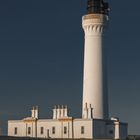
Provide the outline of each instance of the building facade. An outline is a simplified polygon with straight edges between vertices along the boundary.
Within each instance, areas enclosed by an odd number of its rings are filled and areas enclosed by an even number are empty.
[[[26,137],[47,138],[83,138],[94,139],[92,138],[99,139],[106,139],[104,138],[111,139],[125,139],[127,136],[127,125],[128,124],[119,122],[119,120],[115,118],[112,118],[108,120],[98,119],[88,118],[86,119],[76,118],[69,117],[67,113],[68,111],[67,107],[58,107],[53,110],[53,118],[51,119],[39,119],[38,116],[38,110],[37,108],[33,108],[31,117],[28,117],[21,120],[9,120],[8,123],[8,136],[22,137]],[[35,113],[37,115],[34,115],[34,111]]]

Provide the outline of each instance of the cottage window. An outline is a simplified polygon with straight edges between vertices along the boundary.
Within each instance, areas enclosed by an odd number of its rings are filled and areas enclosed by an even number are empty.
[[[14,134],[17,135],[17,127],[15,127],[14,130]]]
[[[31,127],[28,127],[28,135],[32,134],[31,133]]]
[[[40,130],[40,134],[43,134],[44,132],[44,127],[41,127]]]
[[[55,134],[55,127],[52,127],[52,134]]]
[[[67,134],[67,127],[65,125],[64,130],[64,134]]]
[[[85,132],[85,127],[83,126],[81,126],[81,134],[84,134]]]

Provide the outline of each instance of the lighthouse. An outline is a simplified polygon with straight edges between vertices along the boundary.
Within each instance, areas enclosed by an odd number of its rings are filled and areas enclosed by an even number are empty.
[[[38,107],[33,107],[32,111],[31,116],[27,116],[27,117],[20,120],[8,120],[8,136],[21,137],[26,137],[63,139],[108,139],[125,140],[128,134],[127,132],[128,128],[128,124],[120,121],[118,117],[109,117],[108,110],[108,104],[106,71],[105,67],[106,65],[106,61],[104,49],[105,49],[103,41],[104,39],[104,30],[106,25],[108,21],[108,11],[109,7],[107,3],[103,0],[88,0],[87,5],[87,14],[83,16],[82,21],[82,26],[84,30],[85,35],[84,58],[84,65],[83,88],[83,99],[82,118],[77,118],[70,116],[69,109],[66,105],[56,105],[52,111],[52,118],[46,119],[40,119],[38,112]]]
[[[105,68],[105,63],[106,59],[104,53],[104,47],[103,43],[104,33],[104,28],[108,21],[108,14],[109,8],[108,3],[103,0],[88,0],[87,5],[87,14],[82,17],[82,25],[84,32],[85,36],[84,57],[84,65],[83,86],[83,101],[82,114],[82,118],[87,119],[93,118],[98,119],[108,119],[108,105],[107,88]]]

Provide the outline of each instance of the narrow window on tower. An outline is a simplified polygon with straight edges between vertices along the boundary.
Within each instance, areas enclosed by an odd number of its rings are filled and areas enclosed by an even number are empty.
[[[17,135],[17,127],[15,127],[14,130],[14,134]]]
[[[81,126],[81,134],[84,134],[85,132],[85,127],[83,126]]]
[[[52,134],[55,134],[55,127],[52,127]]]
[[[28,135],[32,134],[31,133],[31,127],[28,127]]]
[[[44,127],[41,127],[40,130],[40,134],[43,134],[44,132]]]
[[[68,127],[64,126],[64,134],[67,134],[67,128]]]

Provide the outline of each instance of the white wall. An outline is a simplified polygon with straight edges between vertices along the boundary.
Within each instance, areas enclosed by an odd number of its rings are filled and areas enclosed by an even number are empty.
[[[8,121],[8,136],[19,136],[23,137],[21,136],[26,136],[26,130],[25,132],[26,128],[26,125],[22,122],[24,121]],[[17,134],[15,135],[14,133],[14,129],[17,128]]]
[[[42,119],[37,121],[37,133],[36,135],[35,123],[33,122],[29,122],[21,120],[22,121],[8,121],[8,136],[19,136],[23,137],[24,136],[33,137],[48,138],[48,137],[55,138],[92,138],[92,120],[88,119],[79,119],[71,120],[73,119],[67,120],[53,120],[49,119],[45,120]],[[84,126],[85,131],[84,134],[81,134],[81,126]],[[28,136],[27,129],[29,127],[31,127],[31,134],[29,135]],[[17,135],[14,134],[14,130],[16,126],[18,130],[18,131]],[[55,127],[55,134],[52,133],[52,127]],[[66,134],[64,134],[64,126],[65,128],[66,126],[67,130]],[[41,134],[41,127],[43,127],[43,134]]]
[[[93,120],[91,119],[75,119],[74,122],[73,127],[74,125],[74,138],[90,138],[88,139],[93,138],[93,134],[92,127],[93,129],[92,123],[93,125]],[[81,134],[81,127],[84,126],[85,132],[84,134]]]
[[[35,122],[26,121],[26,122],[22,120],[20,121],[8,121],[8,136],[16,136],[25,137],[23,136],[27,137],[25,136],[32,137],[36,137],[49,138],[47,137],[56,138],[72,138],[72,122],[71,118],[70,120],[53,120],[49,119],[45,120],[46,119],[42,120],[38,120],[36,124],[35,123]],[[27,132],[27,128],[29,127],[31,128],[31,132],[30,136]],[[15,135],[14,133],[14,129],[17,128],[18,133]],[[55,134],[52,133],[52,127],[55,127]],[[66,127],[67,131],[65,135],[64,133],[64,127]],[[41,134],[41,127],[43,127],[43,134]],[[36,131],[36,126],[37,128],[37,134]]]
[[[103,29],[106,18],[107,17],[101,14],[89,14],[82,17],[82,24],[84,31],[85,35],[85,39],[84,58],[84,67],[83,86],[83,117],[84,119],[86,115],[84,110],[86,105],[87,105],[89,108],[90,104],[93,109],[92,116],[97,119],[104,119],[108,118],[108,108],[107,93],[105,93],[105,83],[104,75],[103,74],[105,73],[103,61]]]
[[[26,122],[22,120],[18,120],[16,121],[8,121],[8,136],[16,136],[27,137],[25,136],[30,137],[36,137],[36,128],[35,121],[30,121]],[[31,129],[31,133],[29,135],[27,131],[28,131],[28,127],[32,128]],[[16,127],[17,129],[17,134],[14,134],[14,131]]]
[[[27,137],[32,137],[49,138],[47,137],[54,138],[84,138],[93,139],[91,138],[100,139],[125,139],[127,136],[127,124],[118,122],[118,121],[109,120],[91,119],[67,119],[69,118],[65,119],[42,119],[35,121],[26,121],[22,120],[16,121],[8,121],[8,136],[14,136],[24,137],[29,136]],[[29,127],[31,127],[31,134],[29,135],[28,136],[27,129]],[[66,134],[64,134],[64,127],[68,128]],[[52,127],[55,127],[55,134],[52,133]],[[82,135],[81,131],[81,127],[84,127],[84,132]],[[15,127],[17,128],[17,133],[15,136],[14,131]],[[41,127],[43,127],[43,134],[41,134]]]
[[[59,120],[38,120],[37,127],[38,129],[37,133],[37,137],[48,137],[48,132],[47,132],[49,129],[49,137],[54,138],[92,138],[93,134],[92,136],[92,120],[88,119],[82,120],[84,119],[76,119],[72,120],[68,120],[70,121],[63,120],[65,121]],[[83,134],[81,134],[81,126],[84,126],[85,128],[85,133]],[[43,127],[44,127],[44,132],[45,130],[44,134],[41,135],[40,132],[40,128]],[[52,134],[52,127],[55,127],[56,131],[55,134]],[[64,132],[64,127],[68,128],[67,129],[67,133],[65,135]]]
[[[54,138],[72,138],[72,122],[71,120],[63,121],[57,120],[53,120],[49,119],[51,120],[39,120],[37,124],[38,131],[37,132],[37,137],[44,137],[49,138],[47,137]],[[40,132],[40,128],[43,127],[44,129],[44,134],[41,134]],[[68,128],[67,129],[67,132],[68,133],[64,134],[64,127]],[[52,133],[52,127],[55,127],[55,134]]]

